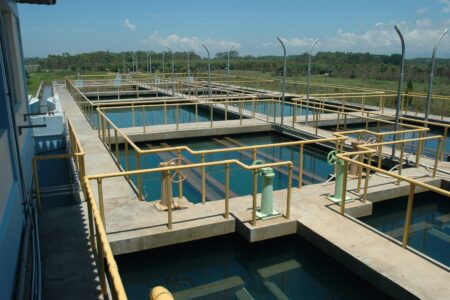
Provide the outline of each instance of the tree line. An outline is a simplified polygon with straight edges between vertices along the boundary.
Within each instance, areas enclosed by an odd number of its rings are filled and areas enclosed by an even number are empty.
[[[162,72],[163,66],[163,53],[141,51],[116,53],[107,51],[98,51],[73,55],[66,53],[58,55],[49,55],[44,58],[26,58],[24,63],[38,65],[38,70],[67,70],[75,72],[100,71],[122,72],[125,66],[125,71],[132,71],[134,67],[133,60],[133,53],[137,59],[138,71],[146,72],[148,67],[147,57],[151,58],[151,72]],[[384,55],[365,53],[337,52],[319,52],[313,56],[312,73],[316,75],[325,75],[342,78],[349,78],[385,80],[397,80],[401,58],[400,54]],[[283,58],[279,56],[240,56],[237,51],[230,51],[230,69],[262,72],[271,75],[282,75]],[[423,84],[428,80],[430,59],[422,58],[405,60],[405,73],[406,79]],[[287,59],[287,70],[288,76],[301,76],[307,74],[308,54],[304,53],[299,55],[290,55]],[[450,84],[450,59],[437,59],[434,74],[436,80],[443,84]],[[201,57],[193,52],[189,52],[191,72],[203,72],[207,70],[207,59]],[[228,52],[219,52],[211,60],[211,67],[214,71],[227,69]],[[175,72],[187,72],[187,52],[173,52]],[[172,53],[164,51],[164,67],[166,72],[170,72],[171,66]]]

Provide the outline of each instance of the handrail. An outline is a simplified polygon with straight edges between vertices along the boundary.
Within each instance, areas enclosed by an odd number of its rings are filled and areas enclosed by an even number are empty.
[[[96,253],[97,263],[102,291],[103,297],[107,298],[108,294],[107,287],[109,286],[113,299],[125,300],[127,299],[117,266],[109,244],[104,226],[99,216],[99,212],[93,199],[92,193],[90,186],[86,185],[85,168],[84,158],[85,154],[84,150],[79,140],[71,120],[66,118],[67,122],[70,153],[49,155],[35,156],[32,159],[32,169],[35,185],[36,201],[39,211],[42,210],[39,184],[38,167],[38,162],[44,160],[73,158],[76,170],[80,179],[80,185],[88,205],[88,215],[89,237],[92,250]],[[111,280],[108,286],[105,282],[110,279],[105,275],[104,260],[106,260]]]
[[[256,226],[257,193],[257,170],[262,168],[288,166],[288,181],[286,205],[286,211],[284,217],[289,220],[290,216],[290,209],[292,180],[292,171],[293,165],[292,161],[283,161],[270,163],[266,163],[258,165],[247,165],[236,159],[227,159],[229,160],[214,161],[210,162],[194,163],[186,165],[179,165],[153,168],[119,172],[86,176],[86,181],[93,180],[97,180],[98,188],[98,200],[100,208],[100,213],[103,223],[106,222],[104,210],[103,199],[102,180],[106,178],[121,177],[128,177],[134,175],[139,175],[164,172],[165,173],[172,171],[176,171],[195,168],[202,168],[214,166],[226,166],[226,182],[229,182],[229,166],[233,164],[238,166],[246,170],[253,171],[252,208],[252,226]],[[224,217],[228,219],[229,211],[229,184],[226,184],[225,191],[225,208]],[[172,230],[172,210],[171,205],[168,205],[168,228]],[[205,188],[202,184],[202,201],[204,205],[204,200]]]

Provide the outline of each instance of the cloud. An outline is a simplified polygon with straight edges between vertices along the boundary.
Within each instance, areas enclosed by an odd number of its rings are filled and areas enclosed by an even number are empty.
[[[427,8],[421,8],[416,10],[417,15],[423,15],[428,12],[429,9]]]
[[[442,9],[440,10],[445,13],[449,13],[450,11],[450,0],[439,0],[438,3],[443,5]]]
[[[399,38],[394,29],[394,25],[397,25],[403,34],[405,40],[407,51],[407,56],[431,52],[431,48],[442,33],[444,28],[450,24],[450,19],[440,24],[435,24],[429,19],[419,19],[414,22],[399,22],[395,21],[385,22],[377,22],[365,31],[350,31],[340,28],[333,34],[321,38],[321,42],[317,47],[317,51],[344,51],[361,52],[384,53],[398,53],[400,46]],[[309,38],[292,37],[283,39],[290,53],[299,52],[298,48],[304,51],[308,51],[313,39]],[[260,45],[266,49],[270,47],[274,48],[279,46],[277,42],[267,42]],[[450,36],[442,41],[441,49],[448,49],[450,46]]]
[[[150,36],[141,40],[142,43],[154,46],[165,47],[169,47],[174,50],[178,49],[199,51],[203,49],[202,44],[206,45],[210,51],[222,51],[227,50],[231,48],[235,49],[239,49],[241,47],[240,43],[232,41],[221,40],[207,39],[202,40],[196,36],[186,37],[180,36],[176,34],[172,34],[165,37],[162,37],[158,31],[154,31]]]
[[[122,26],[130,31],[135,31],[136,29],[136,25],[132,23],[129,19],[124,19],[126,20],[121,20],[120,22]]]

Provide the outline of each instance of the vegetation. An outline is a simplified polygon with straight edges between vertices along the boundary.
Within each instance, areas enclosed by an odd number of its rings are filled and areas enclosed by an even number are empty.
[[[313,57],[312,70],[314,82],[342,84],[370,87],[374,88],[396,90],[399,73],[400,55],[378,55],[366,53],[320,52]],[[111,52],[101,51],[74,55],[67,53],[59,55],[50,55],[45,58],[26,58],[26,64],[39,64],[40,75],[31,74],[31,88],[34,80],[39,76],[46,77],[56,76],[60,79],[66,74],[113,71],[122,71],[124,64],[126,70],[132,70],[133,66],[132,52],[115,53]],[[282,72],[282,56],[239,56],[238,51],[230,51],[232,74],[248,74],[271,77],[279,77]],[[408,59],[405,64],[405,83],[411,82],[409,91],[425,92],[429,74],[429,58]],[[450,59],[437,59],[435,68],[434,93],[450,95],[450,68]],[[307,70],[308,55],[306,53],[299,55],[292,55],[287,58],[287,73],[290,78],[304,80]],[[213,72],[221,71],[225,72],[227,67],[227,52],[220,52],[210,61]],[[207,61],[191,51],[190,56],[190,67],[192,72],[204,72],[207,68]],[[174,52],[174,59],[175,72],[187,72],[187,52]],[[162,71],[162,53],[150,52],[153,72]],[[136,53],[139,71],[147,71],[147,52],[139,51]],[[171,52],[165,52],[165,72],[171,69]],[[46,76],[42,71],[53,71]]]

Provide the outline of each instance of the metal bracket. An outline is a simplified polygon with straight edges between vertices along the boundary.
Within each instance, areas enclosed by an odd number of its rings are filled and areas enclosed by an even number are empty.
[[[25,113],[24,115],[23,113],[24,121],[25,122],[27,121],[27,117],[30,116],[42,115],[46,115],[48,113]]]
[[[27,128],[38,128],[47,127],[47,124],[41,124],[37,125],[24,125],[18,126],[19,135],[22,135],[22,129]]]

